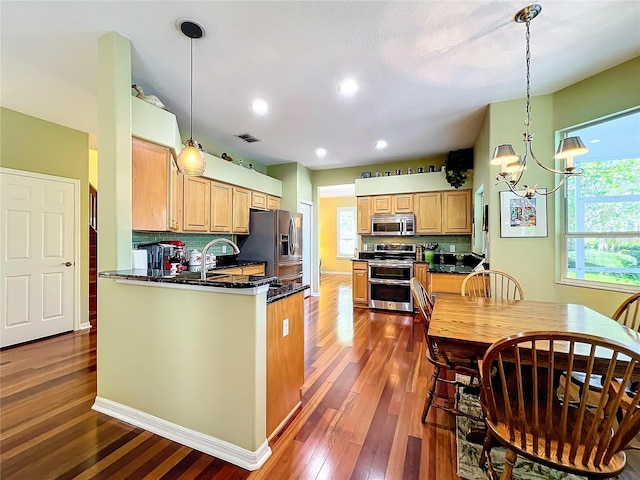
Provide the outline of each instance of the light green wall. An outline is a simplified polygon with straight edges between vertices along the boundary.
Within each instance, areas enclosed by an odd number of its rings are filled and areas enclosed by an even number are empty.
[[[99,383],[98,396],[155,416],[178,425],[231,443],[253,452],[262,445],[266,437],[266,295],[243,295],[115,283],[112,279],[99,278],[100,294],[112,301],[101,303],[98,342],[98,377]]]
[[[568,286],[556,284],[556,266],[558,221],[555,198],[549,195],[547,209],[549,238],[500,238],[499,219],[499,192],[506,187],[493,185],[500,166],[487,166],[493,147],[502,143],[511,143],[519,154],[523,152],[522,134],[524,130],[525,101],[521,99],[508,102],[491,104],[475,144],[474,191],[484,184],[485,200],[489,205],[489,260],[491,267],[514,274],[522,282],[526,299],[584,304],[606,315],[611,315],[628,294],[596,289]],[[550,95],[532,98],[532,132],[535,132],[534,148],[539,160],[550,166],[555,150],[555,131],[587,122],[640,105],[640,58],[636,58]],[[525,183],[551,186],[554,179],[536,166],[530,166],[525,174]]]
[[[88,247],[89,215],[88,211],[89,161],[89,145],[88,134],[4,108],[0,108],[0,165],[3,167],[75,179],[80,181],[80,318],[81,324],[89,322],[88,303],[89,259]]]
[[[298,164],[297,173],[298,193],[297,197],[298,203],[302,200],[311,202],[313,198],[313,186],[312,182],[313,180],[312,176],[313,172],[305,166]],[[296,212],[300,208],[296,207]]]
[[[269,166],[267,170],[268,174],[273,177],[281,180],[282,186],[281,209],[285,210],[294,211],[298,211],[298,204],[297,200],[298,194],[298,174],[297,163],[286,163],[277,165]]]

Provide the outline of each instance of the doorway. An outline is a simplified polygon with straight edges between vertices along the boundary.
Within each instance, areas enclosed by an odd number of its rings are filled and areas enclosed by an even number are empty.
[[[299,205],[299,212],[303,214],[302,229],[302,235],[303,239],[302,246],[303,268],[303,284],[311,285],[312,251],[311,242],[312,244],[312,226],[313,204],[310,202],[300,200]],[[305,290],[304,294],[305,298],[309,296],[311,292],[311,288]]]
[[[0,237],[0,249],[3,253],[0,260],[0,286],[3,307],[0,311],[0,347],[5,347],[73,330],[75,325],[79,325],[79,196],[80,186],[77,180],[3,168],[0,172],[2,203],[0,210],[1,224],[7,226]]]

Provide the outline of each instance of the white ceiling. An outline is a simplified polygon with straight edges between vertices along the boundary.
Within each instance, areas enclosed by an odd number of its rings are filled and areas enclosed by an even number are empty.
[[[527,2],[433,1],[412,2],[276,1],[1,1],[0,5],[1,29],[1,106],[94,134],[97,130],[97,39],[108,31],[118,31],[132,42],[132,81],[141,85],[147,94],[157,95],[177,117],[182,132],[189,136],[189,40],[174,26],[179,19],[193,18],[206,28],[206,37],[194,41],[194,137],[211,153],[243,156],[268,165],[296,161],[314,170],[436,155],[473,145],[487,104],[525,96],[525,26],[514,22],[512,17]],[[531,23],[532,95],[548,94],[640,55],[640,1],[567,1],[546,0],[541,14]],[[357,79],[361,89],[349,99],[338,95],[337,84],[347,76]],[[250,109],[251,101],[258,96],[270,102],[270,114],[258,118]],[[262,141],[249,144],[233,136],[247,131]],[[383,152],[372,147],[382,137],[390,144]],[[318,159],[313,151],[320,146],[329,150],[325,159]]]

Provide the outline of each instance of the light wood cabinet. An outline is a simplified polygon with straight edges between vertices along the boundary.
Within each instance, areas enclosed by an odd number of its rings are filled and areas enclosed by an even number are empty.
[[[278,210],[280,209],[281,201],[280,197],[273,196],[268,194],[267,199],[267,209],[270,210]]]
[[[211,214],[210,231],[218,233],[232,233],[232,205],[233,197],[232,186],[224,183],[211,181]]]
[[[443,233],[458,234],[471,233],[472,229],[471,198],[471,190],[462,190],[460,191],[451,191],[443,192]]]
[[[431,295],[430,289],[428,273],[428,263],[414,263],[414,276],[419,282],[426,290]],[[419,312],[419,308],[417,304],[415,304],[414,309],[415,312]],[[414,318],[415,321],[420,321],[419,315]],[[415,298],[413,302],[415,303]]]
[[[431,234],[442,233],[442,197],[441,192],[424,192],[416,194],[414,199],[416,220],[415,231],[416,234]]]
[[[183,193],[184,197],[183,204],[183,231],[206,232],[210,231],[210,210],[211,206],[210,201],[210,180],[202,177],[183,176]]]
[[[292,413],[299,407],[301,400],[301,388],[304,382],[304,296],[301,292],[267,305],[266,349],[266,430],[269,439],[279,432]]]
[[[414,194],[414,200],[416,220],[416,234],[466,234],[471,233],[471,190],[463,190],[459,191],[427,192]]]
[[[398,213],[413,213],[414,206],[413,201],[413,194],[399,194],[397,195],[379,195],[371,197],[372,205],[372,214]]]
[[[357,197],[357,234],[371,234],[371,197],[365,196],[367,197]]]
[[[256,209],[263,210],[267,210],[267,194],[262,192],[252,191],[251,194],[251,208]]]
[[[172,159],[169,149],[132,137],[132,229],[144,231],[176,231],[180,229],[181,193],[181,177]]]
[[[245,275],[255,275],[264,276],[265,274],[265,265],[263,264],[259,264],[257,265],[243,266],[242,269],[242,274]]]
[[[232,209],[232,233],[249,234],[249,225],[251,194],[250,190],[234,186],[232,189],[233,194]]]
[[[368,279],[368,262],[362,261],[352,261],[352,291],[353,307],[368,307],[369,298],[368,297],[369,288]]]
[[[465,274],[447,273],[428,273],[429,280],[428,281],[430,288],[429,293],[447,293],[460,295],[462,283],[466,276]]]

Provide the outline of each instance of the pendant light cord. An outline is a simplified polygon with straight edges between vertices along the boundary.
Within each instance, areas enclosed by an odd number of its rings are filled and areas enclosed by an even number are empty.
[[[526,23],[526,124],[526,134],[528,139],[530,136],[530,130],[529,130],[531,122],[530,117],[530,113],[531,109],[530,104],[530,56],[531,58],[530,49],[530,20],[527,20]]]
[[[190,139],[193,140],[193,38],[190,38]]]

